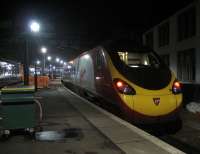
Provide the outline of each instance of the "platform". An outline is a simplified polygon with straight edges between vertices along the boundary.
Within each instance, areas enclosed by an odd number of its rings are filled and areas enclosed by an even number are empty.
[[[43,119],[40,124],[44,130],[36,133],[36,139],[31,139],[27,138],[22,135],[14,135],[8,140],[0,143],[0,153],[5,154],[11,154],[15,153],[26,154],[45,154],[43,153],[53,154],[121,154],[125,153],[130,154],[138,153],[139,154],[147,154],[184,153],[173,147],[130,124],[109,113],[85,100],[63,86],[61,85],[59,81],[53,81],[50,85],[48,89],[39,90],[36,95],[36,98],[41,102],[43,109]]]

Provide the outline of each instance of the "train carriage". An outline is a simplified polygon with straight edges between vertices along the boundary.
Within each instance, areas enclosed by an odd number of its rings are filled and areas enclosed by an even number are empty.
[[[179,118],[179,110],[181,106],[182,100],[181,86],[173,73],[164,63],[156,53],[150,49],[140,46],[135,45],[131,41],[123,40],[108,43],[97,47],[82,54],[74,60],[71,66],[66,66],[66,72],[62,79],[63,83],[68,82],[85,91],[85,93],[93,95],[104,99],[109,103],[113,104],[119,108],[122,113],[127,116],[128,119],[136,123],[150,123],[175,121]]]
[[[0,59],[0,88],[4,87],[5,86],[20,82],[21,82],[21,80],[22,74],[21,76],[20,71],[21,67],[19,63],[13,61],[2,59]]]

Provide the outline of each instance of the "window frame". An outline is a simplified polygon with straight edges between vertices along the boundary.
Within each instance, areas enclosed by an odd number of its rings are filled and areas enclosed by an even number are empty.
[[[194,5],[193,7],[191,7],[177,16],[177,41],[181,41],[192,37],[196,35],[196,25],[197,21],[196,8]]]
[[[195,53],[195,48],[191,48],[186,50],[180,51],[177,53],[177,76],[180,81],[187,82],[191,82],[195,81],[196,73],[196,64],[195,57],[196,51]],[[190,63],[188,64],[187,62],[189,59]]]
[[[170,25],[168,20],[167,22],[166,22],[162,24],[158,27],[158,46],[161,47],[169,45],[170,39]]]
[[[153,31],[149,31],[151,32],[146,33],[145,37],[146,41],[146,46],[147,46],[153,49],[154,45],[154,35]]]

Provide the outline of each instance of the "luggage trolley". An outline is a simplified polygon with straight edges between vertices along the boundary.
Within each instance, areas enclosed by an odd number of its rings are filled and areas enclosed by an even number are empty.
[[[11,131],[14,130],[22,129],[32,135],[34,134],[36,125],[36,117],[35,112],[36,110],[34,98],[34,87],[30,87],[26,86],[28,87],[7,88],[3,88],[1,91],[1,96],[0,115],[0,126],[1,134],[8,137],[9,136]]]

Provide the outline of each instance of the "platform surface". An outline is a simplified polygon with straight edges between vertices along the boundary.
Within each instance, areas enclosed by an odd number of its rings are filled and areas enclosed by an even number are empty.
[[[81,98],[61,85],[59,81],[53,81],[48,89],[39,90],[36,95],[37,100],[42,104],[43,110],[43,119],[40,124],[44,130],[36,133],[36,139],[29,139],[22,134],[18,135],[14,135],[7,141],[0,142],[0,154],[12,154],[16,153],[25,154],[43,154],[45,153],[52,154],[121,154],[125,153],[132,154],[136,153],[141,154],[149,154],[182,153],[181,151],[148,134],[126,122],[122,120]]]

